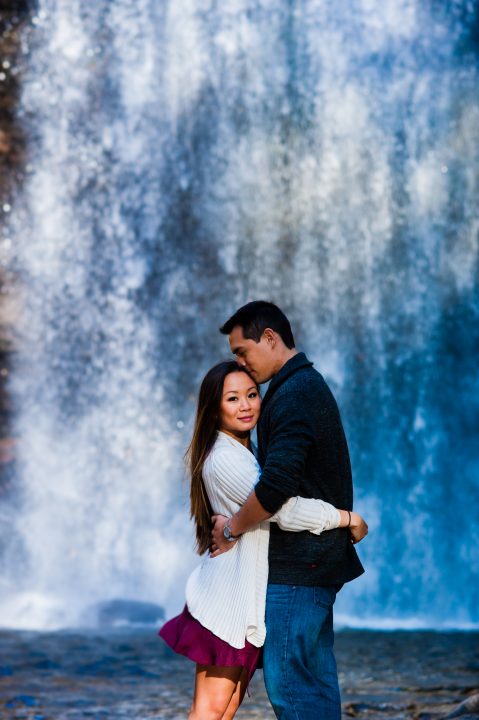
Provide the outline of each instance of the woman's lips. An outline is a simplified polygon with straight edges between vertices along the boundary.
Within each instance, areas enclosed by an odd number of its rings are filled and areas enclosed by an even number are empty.
[[[248,416],[244,417],[238,418],[240,421],[245,422],[249,422],[253,420],[253,416]]]

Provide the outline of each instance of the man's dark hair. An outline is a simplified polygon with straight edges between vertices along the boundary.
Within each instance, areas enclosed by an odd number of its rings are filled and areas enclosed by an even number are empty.
[[[224,324],[220,329],[221,334],[229,335],[235,326],[241,326],[245,338],[252,339],[258,343],[265,329],[270,328],[279,334],[287,348],[291,349],[295,347],[294,339],[289,321],[283,312],[274,304],[270,302],[260,300],[248,303],[237,310]]]

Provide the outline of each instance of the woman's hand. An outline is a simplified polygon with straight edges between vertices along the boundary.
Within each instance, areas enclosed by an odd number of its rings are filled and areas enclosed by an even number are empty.
[[[236,544],[237,540],[228,540],[224,537],[223,530],[229,518],[222,515],[215,515],[211,517],[212,523],[212,527],[211,536],[212,538],[210,546],[210,557],[215,557],[231,549]]]
[[[368,533],[368,526],[364,519],[356,512],[351,512],[351,519],[349,527],[351,538],[351,542],[355,544],[361,541]]]

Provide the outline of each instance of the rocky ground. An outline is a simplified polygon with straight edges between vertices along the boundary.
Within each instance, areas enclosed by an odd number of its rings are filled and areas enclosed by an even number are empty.
[[[191,697],[193,673],[193,663],[175,655],[150,631],[63,633],[35,633],[2,631],[0,635],[0,718],[29,718],[39,720],[76,720],[82,718],[130,720],[134,718],[178,719],[186,717]],[[479,633],[456,633],[343,631],[338,633],[336,646],[342,693],[344,718],[411,718],[415,720],[435,720],[445,716],[467,698],[479,692]],[[274,717],[268,705],[261,674],[257,673],[251,687],[252,694],[245,701],[238,715],[239,720],[269,719]],[[479,706],[474,712],[463,714],[463,718],[479,717]]]

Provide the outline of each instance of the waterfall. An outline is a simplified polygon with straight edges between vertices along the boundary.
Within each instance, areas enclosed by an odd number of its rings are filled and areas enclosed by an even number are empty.
[[[83,623],[93,604],[116,597],[160,602],[170,614],[181,609],[184,580],[195,563],[183,459],[189,440],[198,384],[205,371],[228,351],[217,327],[243,302],[261,298],[276,301],[290,317],[298,343],[325,376],[338,399],[350,444],[355,484],[355,505],[370,523],[370,536],[358,549],[368,572],[342,591],[337,604],[339,621],[360,626],[470,626],[479,624],[478,422],[479,418],[478,213],[479,136],[477,2],[426,3],[419,0],[294,1],[130,0],[39,0],[24,39],[27,61],[17,119],[29,139],[25,183],[12,206],[8,263],[21,300],[18,348],[11,384],[19,436],[16,491],[0,567],[2,624],[18,627],[61,627]]]

